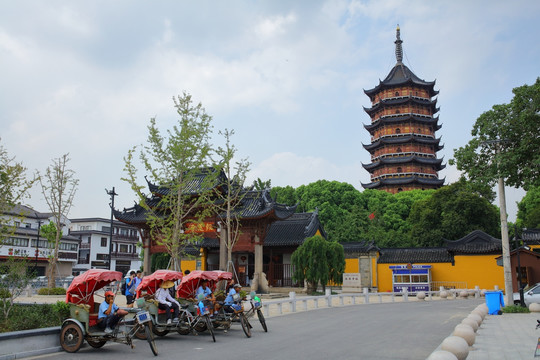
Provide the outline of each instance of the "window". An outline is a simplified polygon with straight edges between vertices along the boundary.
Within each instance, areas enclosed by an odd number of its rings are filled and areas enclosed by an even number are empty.
[[[4,240],[3,245],[10,245],[23,247],[27,247],[29,243],[29,239],[14,237],[12,238],[8,238]]]
[[[124,244],[120,244],[119,249],[119,251],[124,253],[128,253],[128,245]]]
[[[107,247],[107,238],[102,237],[101,240],[101,247]]]
[[[398,188],[398,192],[402,192],[404,190],[402,188]]]
[[[400,114],[400,110],[398,109],[396,109],[395,113],[398,114]]]
[[[78,248],[77,244],[71,243],[67,243],[61,242],[59,245],[59,250],[76,251],[78,250]]]
[[[395,92],[395,96],[398,97],[399,96],[399,92]]]
[[[398,173],[402,173],[403,172],[401,167],[397,167],[397,171]]]
[[[403,152],[402,151],[402,150],[399,146],[396,151],[399,153]]]
[[[401,132],[400,128],[396,128],[395,132],[396,134],[400,134]]]
[[[31,227],[31,224],[29,223],[25,223],[25,227],[28,229],[32,228]]]

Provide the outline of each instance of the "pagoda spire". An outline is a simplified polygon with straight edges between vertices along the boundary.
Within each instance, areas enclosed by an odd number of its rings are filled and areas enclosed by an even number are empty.
[[[402,63],[403,52],[402,47],[402,42],[403,42],[400,38],[400,31],[399,24],[397,25],[396,34],[396,42],[395,40],[396,47],[395,51],[396,55],[397,63],[400,64]]]

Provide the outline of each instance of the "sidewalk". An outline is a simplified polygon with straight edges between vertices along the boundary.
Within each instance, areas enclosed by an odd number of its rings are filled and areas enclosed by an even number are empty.
[[[540,319],[540,313],[516,314],[505,314],[499,315],[487,315],[476,333],[476,340],[470,350],[467,360],[510,360],[533,359],[540,334],[540,330],[535,330],[537,319]]]

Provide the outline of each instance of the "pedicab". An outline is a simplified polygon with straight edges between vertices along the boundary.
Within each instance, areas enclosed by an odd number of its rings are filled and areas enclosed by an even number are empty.
[[[158,354],[154,339],[148,326],[150,320],[150,314],[146,311],[138,309],[127,308],[128,313],[135,315],[130,319],[121,319],[112,333],[107,333],[97,326],[99,307],[99,303],[95,303],[94,295],[99,296],[95,292],[114,282],[122,280],[122,273],[103,269],[92,269],[74,278],[66,293],[66,301],[70,308],[70,317],[63,322],[60,334],[60,343],[63,349],[68,352],[77,352],[85,339],[91,347],[100,348],[110,341],[129,345],[134,349],[133,337],[147,340],[154,355]]]
[[[226,333],[233,322],[240,322],[246,337],[251,337],[251,329],[252,327],[247,318],[242,304],[242,300],[239,294],[236,294],[233,298],[234,303],[231,307],[233,312],[226,312],[223,299],[216,299],[219,306],[219,308],[214,314],[212,321],[213,328],[222,328]],[[205,273],[213,273],[217,278],[214,282],[209,285],[214,292],[224,281],[225,289],[226,285],[232,282],[233,276],[231,272],[217,270],[215,271],[208,271]]]
[[[207,281],[210,289],[214,286],[218,279],[217,273],[209,271],[204,271],[196,270],[191,272],[183,278],[177,289],[177,298],[184,299],[187,303],[184,307],[180,315],[179,325],[177,330],[180,334],[185,335],[192,333],[199,333],[208,330],[212,336],[213,341],[215,342],[215,335],[210,317],[213,307],[213,303],[205,299],[204,295],[200,294],[196,296],[197,289],[200,287],[203,281]]]
[[[252,317],[256,314],[265,332],[268,332],[267,326],[265,320],[262,310],[262,303],[260,297],[259,298],[253,290],[251,293],[250,291],[250,299],[249,299],[251,307],[248,311],[245,312],[246,316],[248,319]]]
[[[136,290],[137,306],[149,312],[151,320],[151,328],[153,333],[159,336],[165,336],[171,331],[177,330],[179,323],[175,322],[167,323],[167,315],[165,310],[159,309],[158,305],[159,305],[158,301],[154,299],[154,295],[164,281],[170,281],[177,282],[182,279],[183,274],[180,272],[169,270],[157,270],[152,274],[148,275],[143,278]],[[179,317],[186,308],[181,307]]]

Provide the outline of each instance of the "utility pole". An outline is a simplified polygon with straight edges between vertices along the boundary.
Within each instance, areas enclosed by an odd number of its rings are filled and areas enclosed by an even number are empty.
[[[105,189],[107,194],[111,197],[111,203],[109,204],[111,208],[110,227],[110,235],[109,252],[108,261],[109,259],[108,268],[110,270],[111,270],[112,260],[112,251],[113,231],[113,222],[114,202],[114,197],[119,195],[115,193],[115,188],[114,185],[111,191]]]
[[[508,140],[502,139],[496,139],[483,142],[485,144],[495,144],[495,157],[497,162],[498,180],[498,189],[500,213],[501,231],[502,250],[503,270],[505,290],[505,305],[513,305],[513,295],[512,276],[510,256],[510,249],[508,232],[507,217],[505,191],[504,180],[499,170],[499,161],[498,157],[499,151],[499,144],[501,143],[508,142]]]

